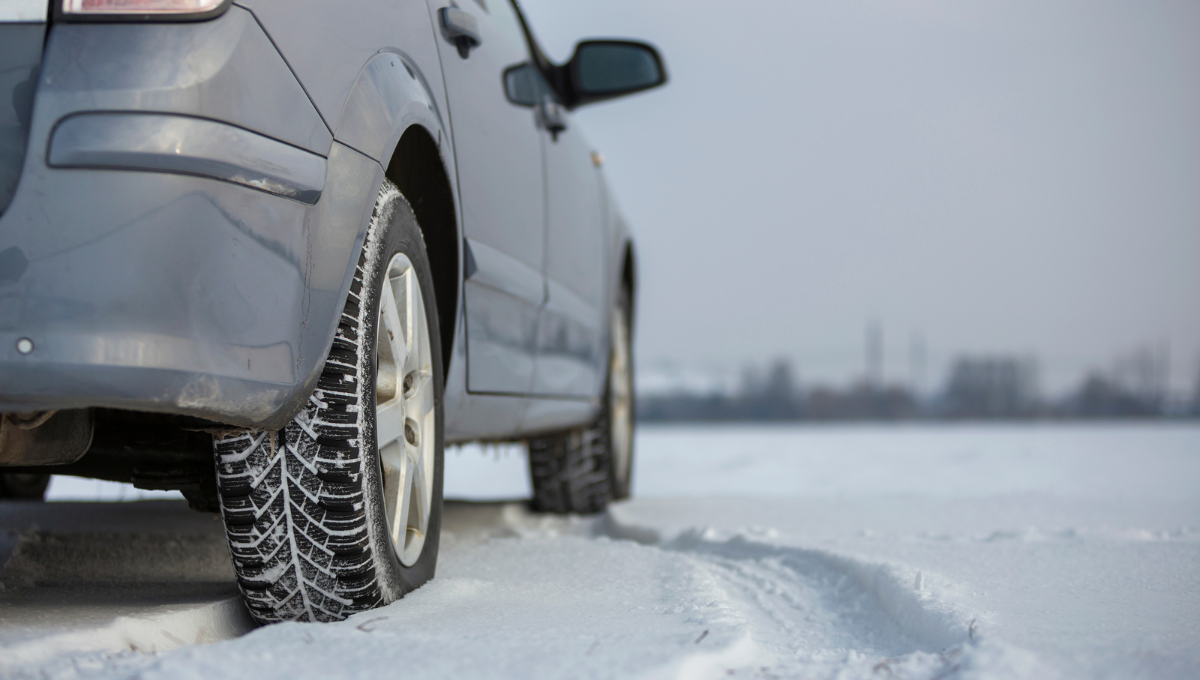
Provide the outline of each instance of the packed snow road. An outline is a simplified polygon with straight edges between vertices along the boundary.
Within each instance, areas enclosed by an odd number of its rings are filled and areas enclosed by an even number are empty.
[[[57,652],[34,663],[6,667],[13,677],[113,678],[242,677],[529,677],[1078,678],[1193,678],[1200,674],[1200,426],[1070,427],[644,429],[639,438],[638,499],[591,518],[543,518],[512,502],[447,505],[438,578],[396,604],[332,625],[285,624],[259,629],[233,640],[163,652]],[[459,495],[520,494],[520,456],[485,457],[450,452],[446,479]]]

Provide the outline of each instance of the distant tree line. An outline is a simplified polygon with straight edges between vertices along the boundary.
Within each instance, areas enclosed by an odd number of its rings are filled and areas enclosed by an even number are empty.
[[[820,386],[802,389],[788,360],[776,359],[764,372],[746,371],[739,389],[731,392],[639,394],[638,415],[642,421],[817,421],[1007,419],[1200,417],[1200,379],[1190,400],[1171,402],[1165,388],[1165,372],[1146,362],[1125,371],[1119,369],[1110,374],[1093,371],[1067,397],[1051,401],[1039,397],[1035,362],[1007,357],[963,358],[954,362],[945,385],[936,395],[919,396],[903,385],[877,385],[866,379],[843,389]]]

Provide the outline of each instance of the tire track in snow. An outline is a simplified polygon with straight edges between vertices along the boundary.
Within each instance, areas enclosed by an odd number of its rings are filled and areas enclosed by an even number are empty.
[[[147,680],[241,676],[270,680],[326,674],[339,677],[374,677],[400,667],[408,677],[486,677],[499,679],[557,677],[695,680],[722,678],[824,678],[845,680],[1054,677],[1029,654],[994,640],[969,640],[967,613],[955,608],[953,595],[936,576],[926,576],[920,593],[914,587],[915,569],[845,556],[826,550],[779,544],[758,536],[692,530],[664,540],[656,531],[620,521],[620,507],[611,514],[583,518],[534,515],[521,503],[449,507],[438,577],[397,603],[344,622],[320,625],[278,624],[208,647],[187,647],[155,657],[131,652],[118,657],[64,659],[55,667],[28,668],[31,678],[61,672],[62,680],[137,678]]]
[[[899,565],[872,562],[819,549],[780,545],[738,534],[726,535],[710,530],[688,530],[666,540],[653,529],[624,523],[608,512],[595,525],[597,535],[619,540],[631,540],[646,546],[688,556],[726,586],[732,604],[745,618],[749,637],[759,652],[753,661],[727,671],[733,675],[749,674],[756,677],[905,678],[955,678],[993,672],[999,677],[1052,677],[1056,675],[1029,653],[996,640],[984,641],[977,631],[978,618],[956,606],[947,594],[953,586]]]

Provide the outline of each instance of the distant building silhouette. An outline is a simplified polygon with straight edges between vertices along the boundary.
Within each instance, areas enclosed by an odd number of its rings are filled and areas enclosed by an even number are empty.
[[[1017,418],[1032,415],[1036,409],[1036,365],[1031,361],[1008,357],[994,357],[972,358],[963,357],[954,363],[942,400],[941,409],[943,415],[952,418]]]
[[[806,397],[806,415],[813,420],[890,420],[911,419],[921,416],[918,403],[911,392],[899,386],[878,388],[866,383],[860,383],[845,391],[824,387],[815,388]]]
[[[1156,412],[1162,411],[1167,402],[1170,353],[1169,345],[1165,343],[1157,347],[1143,346],[1120,356],[1115,360],[1111,373],[1107,376],[1100,376],[1095,373],[1089,375],[1089,381],[1096,377],[1101,377],[1109,383],[1111,388],[1135,399],[1146,409]]]
[[[1161,399],[1140,395],[1126,388],[1117,382],[1097,372],[1094,372],[1087,377],[1079,390],[1067,400],[1064,406],[1067,415],[1086,418],[1106,418],[1147,417],[1161,415]]]
[[[919,400],[925,398],[925,375],[927,359],[927,352],[924,337],[920,335],[914,335],[910,341],[909,364],[909,391]]]
[[[804,412],[802,395],[797,387],[791,362],[786,359],[778,358],[773,361],[763,378],[759,378],[754,372],[748,371],[744,378],[740,398],[732,404],[731,416],[746,420],[795,420],[801,418]]]
[[[1116,418],[1133,417],[1146,418],[1200,416],[1200,375],[1193,396],[1176,395],[1172,400],[1166,394],[1165,352],[1139,351],[1118,358],[1111,372],[1092,371],[1068,397],[1051,402],[1039,398],[1037,366],[1033,360],[1011,357],[961,357],[954,362],[942,392],[936,397],[926,398],[905,387],[876,383],[883,366],[846,388],[819,386],[802,390],[791,362],[777,358],[763,369],[746,368],[739,388],[695,383],[638,395],[638,417],[647,422],[731,421],[828,421],[940,419]],[[924,348],[913,352],[915,366],[923,363]],[[880,347],[883,343],[869,340],[868,345]]]
[[[1200,416],[1200,370],[1196,374],[1196,384],[1195,389],[1192,393],[1192,415],[1196,416]]]
[[[866,382],[869,389],[878,390],[882,387],[884,380],[884,358],[883,335],[882,327],[878,321],[869,322],[866,332],[865,352]]]

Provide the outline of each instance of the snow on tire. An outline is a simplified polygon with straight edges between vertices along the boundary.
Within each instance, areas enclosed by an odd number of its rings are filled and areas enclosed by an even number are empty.
[[[432,280],[421,234],[409,204],[390,181],[384,181],[330,353],[316,387],[303,408],[281,432],[241,431],[214,438],[220,505],[237,580],[251,614],[261,623],[291,620],[332,621],[394,601],[434,576],[440,535],[443,439],[441,355]],[[390,357],[405,348],[393,339],[398,334],[425,341],[421,368],[410,372],[403,384],[406,391],[377,412],[377,380],[402,380],[389,373],[380,378],[378,339],[391,343],[382,351]],[[424,314],[405,316],[428,328],[384,329],[388,303],[394,306],[390,262],[405,262],[409,288]],[[398,416],[406,436],[417,438],[408,423],[420,428],[425,457],[418,461],[394,441],[379,442],[376,431],[393,431]],[[381,462],[380,443],[400,448],[407,476],[388,475]],[[416,396],[415,384],[426,390],[424,414],[405,413],[406,399]],[[396,510],[398,501],[419,497],[424,504],[416,512]],[[407,531],[421,534],[415,552],[411,541],[391,537]],[[420,527],[414,528],[403,518],[419,516]]]

